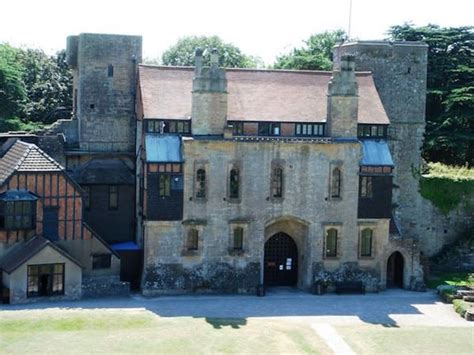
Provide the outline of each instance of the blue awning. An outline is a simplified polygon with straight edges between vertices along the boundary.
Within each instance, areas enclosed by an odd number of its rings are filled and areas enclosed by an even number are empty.
[[[34,201],[38,200],[38,196],[32,193],[27,190],[21,189],[23,190],[8,190],[2,193],[0,193],[0,200],[3,201]]]
[[[174,163],[183,162],[181,151],[181,138],[178,136],[167,135],[153,134],[146,134],[145,138],[146,152],[146,161],[153,163],[163,163],[167,162]]]
[[[363,156],[362,160],[361,165],[366,166],[394,166],[389,147],[386,141],[382,140],[362,140],[363,150]]]

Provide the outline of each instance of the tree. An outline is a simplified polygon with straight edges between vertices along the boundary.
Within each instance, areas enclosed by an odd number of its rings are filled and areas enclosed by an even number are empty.
[[[2,126],[6,125],[6,120],[12,118],[21,113],[26,95],[26,89],[23,80],[23,68],[18,61],[20,55],[20,51],[6,44],[0,44],[0,118]]]
[[[346,37],[344,30],[337,30],[333,31],[328,31],[311,35],[308,40],[304,41],[305,46],[299,48],[295,48],[288,54],[282,55],[278,57],[274,66],[277,69],[319,70],[330,70],[332,67],[332,48],[338,43],[343,42]]]
[[[449,164],[474,165],[474,40],[473,27],[443,28],[436,25],[430,25],[422,27],[414,27],[408,23],[400,26],[392,26],[388,31],[391,40],[423,41],[428,44],[427,104],[426,109],[426,130],[423,154],[427,160],[443,162]]]
[[[221,66],[235,68],[247,68],[258,67],[262,61],[258,58],[246,55],[237,47],[230,43],[226,43],[217,36],[206,37],[206,36],[187,36],[178,40],[178,42],[163,53],[162,58],[163,65],[182,66],[194,66],[194,60],[196,47],[204,50],[203,61],[203,65],[210,66],[210,53],[213,48],[217,48],[219,55],[219,61]]]
[[[23,81],[27,90],[27,100],[25,105],[23,114],[29,121],[38,122],[49,124],[54,121],[54,115],[49,114],[59,107],[71,107],[72,75],[66,64],[64,51],[59,52],[54,56],[47,56],[42,50],[34,49],[27,49],[22,52],[20,61],[24,69]]]
[[[32,130],[40,128],[44,124],[52,123],[57,117],[51,114],[58,107],[71,107],[72,101],[72,76],[65,59],[65,50],[61,51],[53,56],[46,55],[42,50],[32,49],[21,49],[12,47],[6,44],[0,44],[0,132],[11,130]]]

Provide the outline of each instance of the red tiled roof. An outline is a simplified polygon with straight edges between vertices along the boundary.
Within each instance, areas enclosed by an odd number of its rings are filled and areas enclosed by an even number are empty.
[[[326,122],[327,88],[332,72],[242,69],[226,69],[228,84],[228,120],[255,121],[310,122]],[[191,95],[194,72],[194,67],[173,67],[141,65],[139,69],[140,87],[143,106],[144,118],[181,119],[187,119],[191,117],[191,109],[192,99]],[[387,116],[375,87],[371,74],[367,72],[356,73],[359,86],[359,102],[358,123],[389,124],[389,120]]]
[[[35,145],[23,142],[18,139],[0,159],[0,185],[4,183],[15,171],[25,172],[30,171],[62,171],[63,167],[43,151]]]

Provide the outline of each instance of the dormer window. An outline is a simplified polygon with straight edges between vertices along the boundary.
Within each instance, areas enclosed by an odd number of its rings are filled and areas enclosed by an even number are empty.
[[[0,229],[11,230],[31,229],[35,228],[36,216],[36,202],[38,198],[31,193],[25,190],[10,190],[0,194]]]
[[[261,121],[258,125],[258,135],[261,136],[280,136],[280,123],[261,123]]]
[[[363,124],[359,124],[358,127],[358,137],[361,138],[386,138],[387,136],[387,126],[385,125],[379,125]]]

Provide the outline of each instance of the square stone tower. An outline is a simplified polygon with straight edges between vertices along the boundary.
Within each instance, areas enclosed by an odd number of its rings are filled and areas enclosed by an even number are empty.
[[[82,33],[77,36],[68,36],[67,47],[67,60],[73,71],[74,83],[73,82],[74,114],[78,121],[78,131],[79,149],[83,151],[98,152],[133,152],[135,143],[135,96],[137,76],[137,65],[141,62],[142,54],[142,38],[138,36],[111,35]]]
[[[372,71],[375,85],[391,122],[389,130],[389,142],[395,164],[393,197],[395,204],[394,212],[401,225],[403,235],[407,237],[421,238],[423,233],[419,226],[420,221],[425,217],[420,213],[423,200],[418,191],[418,181],[415,173],[422,163],[421,152],[425,127],[426,86],[427,70],[427,57],[428,47],[426,43],[416,42],[359,41],[338,46],[334,48],[334,60],[337,66],[346,55],[355,55],[355,70],[360,71]]]

